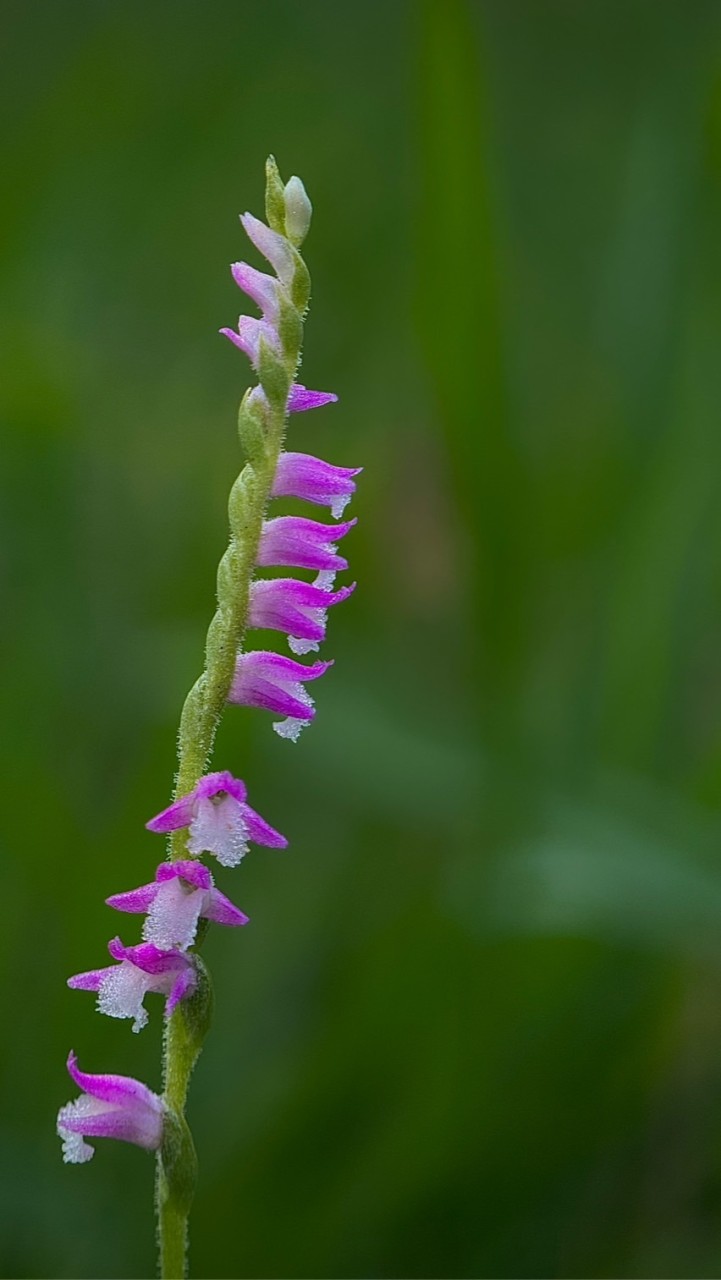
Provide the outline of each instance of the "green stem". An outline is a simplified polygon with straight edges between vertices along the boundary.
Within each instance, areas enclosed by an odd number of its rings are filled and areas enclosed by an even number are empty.
[[[162,1166],[159,1160],[157,1179],[158,1188],[156,1195],[158,1211],[158,1232],[160,1256],[160,1273],[164,1280],[184,1280],[187,1274],[188,1230],[188,1213],[175,1205],[167,1190],[162,1173]]]
[[[245,394],[239,413],[239,434],[249,459],[232,487],[229,500],[230,541],[217,570],[217,608],[207,634],[204,671],[188,694],[181,715],[178,742],[178,770],[174,798],[190,793],[206,770],[211,755],[215,734],[226,704],[247,622],[250,590],[264,518],[285,433],[287,397],[299,362],[302,342],[302,320],[309,294],[309,274],[294,247],[295,274],[288,298],[282,303],[279,330],[283,351],[282,357],[263,343],[259,364],[259,378],[266,404],[252,403]],[[168,1021],[164,1044],[163,1061],[164,1099],[169,1113],[168,1132],[171,1136],[158,1153],[156,1192],[161,1280],[183,1280],[187,1273],[188,1218],[195,1182],[195,1153],[184,1115],[189,1080],[207,1028],[207,1017],[192,1022],[182,1003]],[[268,163],[266,205],[271,226],[280,232],[277,196],[280,180],[273,160]],[[187,857],[187,831],[181,830],[171,836],[170,856],[173,861]]]

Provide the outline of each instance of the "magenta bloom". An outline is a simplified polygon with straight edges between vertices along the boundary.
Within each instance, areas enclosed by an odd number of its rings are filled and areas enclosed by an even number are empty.
[[[112,966],[78,974],[68,979],[68,986],[74,989],[94,991],[98,993],[98,1010],[114,1018],[134,1018],[133,1031],[138,1032],[147,1024],[148,1016],[142,1002],[147,992],[158,992],[166,995],[165,1017],[169,1017],[181,999],[193,992],[196,982],[195,964],[186,954],[177,950],[163,950],[148,942],[126,948],[117,937],[108,944],[109,953],[118,963]]]
[[[57,1120],[57,1131],[63,1142],[63,1160],[68,1163],[82,1163],[91,1159],[95,1149],[83,1140],[87,1137],[109,1137],[135,1144],[149,1150],[156,1150],[160,1147],[163,1133],[164,1105],[161,1098],[134,1078],[120,1075],[83,1073],[78,1067],[75,1054],[71,1052],[67,1061],[67,1068],[73,1080],[82,1091],[82,1096],[60,1108]]]
[[[181,860],[171,863],[165,862],[158,865],[155,881],[131,891],[114,895],[106,899],[107,904],[118,910],[133,913],[148,913],[143,930],[145,940],[167,950],[174,948],[187,949],[194,941],[200,917],[221,925],[240,926],[248,923],[248,917],[214,887],[213,878],[208,868],[194,860]]]
[[[308,390],[301,384],[292,384],[287,406],[288,413],[307,411],[331,403],[337,402],[338,398],[336,394],[332,393]]]
[[[272,490],[272,497],[295,497],[315,504],[328,506],[336,519],[340,518],[356,487],[353,477],[359,474],[362,468],[345,468],[335,466],[313,456],[300,453],[282,452],[279,457]]]
[[[337,554],[336,544],[339,539],[345,536],[358,521],[353,520],[332,527],[306,518],[294,516],[282,516],[267,520],[263,524],[257,558],[258,566],[289,566],[321,571],[341,571],[347,569],[349,562]]]
[[[291,386],[286,407],[288,413],[303,412],[337,401],[338,397],[333,393],[309,390],[302,385],[296,383]],[[266,398],[262,388],[259,384],[251,390],[248,399],[248,403],[266,403]],[[233,330],[220,330],[224,335],[229,337],[239,345],[236,340],[238,336]]]
[[[316,662],[310,667],[270,651],[254,651],[238,655],[234,676],[228,700],[232,703],[265,709],[287,718],[272,725],[279,736],[296,741],[302,728],[311,722],[316,713],[312,699],[305,689],[303,682],[319,678],[331,667],[332,662]]]
[[[248,356],[254,368],[257,369],[260,353],[261,338],[272,347],[278,348],[279,340],[275,328],[265,320],[242,315],[238,319],[238,332],[230,328],[223,328],[218,331],[226,337]]]
[[[328,608],[347,599],[354,589],[355,583],[334,593],[321,584],[311,584],[291,578],[259,579],[252,583],[250,593],[249,626],[282,631],[288,634],[290,648],[298,655],[316,650],[325,637]],[[335,575],[333,571],[324,571],[332,581]]]
[[[227,771],[209,774],[202,778],[191,793],[175,802],[146,824],[148,829],[157,833],[167,833],[189,826],[188,850],[193,854],[213,853],[224,866],[237,866],[248,850],[249,842],[276,848],[287,848],[287,839],[270,826],[245,801],[247,792],[244,783]]]

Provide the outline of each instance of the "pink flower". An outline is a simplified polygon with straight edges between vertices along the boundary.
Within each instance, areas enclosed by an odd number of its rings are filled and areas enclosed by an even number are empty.
[[[279,736],[296,741],[302,728],[311,722],[315,715],[313,700],[304,688],[304,682],[317,679],[325,673],[332,664],[331,662],[317,662],[308,666],[270,651],[254,651],[237,655],[235,673],[228,700],[232,703],[262,708],[287,718],[272,725]]]
[[[242,225],[252,243],[271,265],[283,285],[287,286],[291,284],[295,271],[295,258],[290,244],[284,236],[274,231],[253,215],[247,212],[239,217]]]
[[[358,521],[352,520],[332,527],[306,518],[295,516],[282,516],[267,520],[263,523],[257,558],[258,566],[284,566],[304,568],[320,571],[341,571],[348,568],[348,561],[337,554],[336,545]]]
[[[139,1032],[146,1024],[149,1017],[142,1003],[147,992],[158,992],[166,995],[165,1017],[169,1017],[181,999],[193,992],[196,982],[196,971],[193,961],[182,951],[160,949],[150,941],[126,948],[117,937],[108,944],[109,953],[118,963],[112,966],[78,974],[68,979],[68,986],[74,989],[97,991],[99,1011],[115,1018],[134,1018],[133,1031]]]
[[[109,1137],[135,1144],[149,1150],[156,1150],[160,1147],[163,1135],[164,1105],[161,1098],[134,1078],[120,1075],[83,1073],[78,1067],[75,1055],[72,1051],[67,1059],[67,1068],[73,1080],[82,1091],[82,1096],[60,1108],[57,1120],[57,1131],[63,1142],[63,1160],[69,1163],[82,1163],[91,1159],[95,1149],[84,1141],[84,1137]]]
[[[243,261],[231,265],[231,272],[235,282],[256,304],[262,312],[264,318],[276,331],[277,328],[283,291],[276,278],[259,271]]]
[[[295,497],[320,505],[327,505],[336,519],[340,518],[356,487],[354,478],[363,468],[345,468],[335,466],[313,456],[300,453],[282,452],[279,457],[272,490],[272,497]]]
[[[226,771],[210,773],[202,778],[191,793],[175,802],[146,824],[149,830],[159,833],[168,833],[185,827],[189,828],[188,851],[193,854],[212,853],[225,866],[237,866],[248,849],[249,842],[276,848],[287,848],[287,840],[262,819],[245,801],[247,792],[244,783]]]
[[[292,384],[287,406],[288,412],[304,412],[329,403],[337,402],[338,398],[336,394],[332,393],[308,390],[301,384]]]
[[[194,860],[181,860],[170,863],[165,861],[158,866],[154,882],[124,893],[117,894],[105,899],[108,905],[120,911],[147,914],[143,930],[144,939],[164,949],[178,948],[184,950],[191,946],[195,938],[198,922],[201,917],[218,924],[229,926],[241,926],[248,923],[248,917],[214,887],[213,878],[208,868]]]
[[[332,580],[335,575],[333,571],[323,571],[317,576],[322,581],[312,584],[290,578],[257,579],[250,587],[249,627],[278,630],[288,634],[290,649],[300,655],[317,649],[325,637],[328,608],[347,599],[355,588],[355,583],[334,593],[321,584],[325,576]]]
[[[228,328],[223,328],[218,331],[247,355],[256,371],[260,358],[261,340],[265,341],[269,346],[279,349],[279,339],[274,327],[265,320],[242,315],[238,319],[238,331]]]

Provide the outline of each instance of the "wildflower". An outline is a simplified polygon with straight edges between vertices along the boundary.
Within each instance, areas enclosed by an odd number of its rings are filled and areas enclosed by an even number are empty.
[[[126,948],[117,936],[108,945],[109,954],[119,963],[112,966],[78,974],[68,979],[68,986],[74,989],[97,991],[99,1011],[115,1018],[134,1018],[133,1031],[138,1032],[147,1024],[148,1016],[142,1002],[147,992],[158,992],[166,995],[165,1017],[169,1017],[181,999],[192,993],[196,983],[196,970],[193,961],[181,951],[161,949],[149,942]]]
[[[296,383],[291,386],[287,407],[289,413],[307,411],[331,403],[337,402],[338,398],[335,393],[308,390],[301,384]]]
[[[282,294],[282,288],[275,277],[257,270],[245,262],[231,264],[231,272],[235,282],[256,304],[260,309],[266,322],[276,329],[278,324]]]
[[[348,561],[337,554],[336,543],[347,534],[358,521],[352,520],[332,527],[306,518],[294,516],[281,516],[263,522],[256,564],[260,566],[288,566],[327,571],[342,571],[348,568]]]
[[[300,655],[317,649],[325,637],[328,608],[345,600],[354,591],[355,583],[333,593],[329,588],[335,575],[332,571],[326,575],[332,580],[327,586],[308,583],[291,578],[259,579],[251,584],[248,626],[282,631],[288,634],[290,650]]]
[[[247,792],[244,783],[226,771],[209,774],[202,778],[191,793],[178,800],[146,824],[149,830],[159,833],[167,833],[189,826],[188,851],[193,854],[213,853],[224,866],[237,866],[248,849],[249,842],[276,848],[287,848],[287,839],[270,826],[245,802]]]
[[[356,486],[353,478],[363,469],[338,467],[307,454],[288,452],[282,452],[279,457],[271,493],[273,497],[296,497],[316,504],[329,506],[334,517],[339,519],[355,491]]]
[[[260,358],[261,340],[278,349],[279,341],[275,328],[265,320],[242,315],[238,319],[238,331],[228,328],[222,328],[219,332],[225,336],[247,355],[255,369]]]
[[[317,662],[308,666],[278,654],[266,651],[254,651],[238,655],[228,701],[236,704],[261,708],[287,718],[272,725],[279,736],[296,741],[302,728],[311,722],[315,715],[314,703],[303,686],[304,681],[317,679],[327,671],[333,662]]]
[[[68,1163],[82,1163],[91,1159],[95,1149],[84,1141],[84,1137],[109,1137],[132,1143],[150,1150],[157,1150],[161,1144],[163,1132],[164,1106],[161,1098],[140,1082],[131,1077],[111,1074],[87,1074],[78,1069],[76,1055],[71,1051],[67,1061],[67,1068],[73,1080],[82,1091],[82,1096],[60,1108],[57,1120],[57,1131],[63,1142],[63,1160]]]
[[[191,946],[195,938],[198,922],[201,917],[221,925],[240,926],[248,923],[248,917],[214,887],[213,877],[207,867],[194,860],[181,860],[170,863],[165,861],[158,866],[154,882],[124,893],[113,895],[106,900],[108,905],[118,910],[133,913],[148,912],[143,931],[143,939],[165,949],[178,948],[184,950]]]
[[[274,269],[282,284],[286,286],[291,284],[295,270],[297,256],[286,238],[273,230],[249,212],[239,216],[243,228],[253,244]]]
[[[338,397],[335,393],[309,390],[301,384],[295,383],[291,385],[286,407],[287,413],[304,412],[331,403],[337,402]],[[267,406],[267,399],[261,386],[257,385],[249,392],[247,402],[249,406],[262,405]],[[218,331],[233,340],[237,337],[232,330],[222,330]],[[236,340],[235,345],[239,345]]]

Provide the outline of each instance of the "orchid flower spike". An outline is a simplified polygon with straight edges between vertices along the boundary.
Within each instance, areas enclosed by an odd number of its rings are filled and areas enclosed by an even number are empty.
[[[117,937],[108,944],[110,955],[119,963],[108,967],[81,973],[68,979],[68,986],[74,989],[94,991],[98,993],[98,1010],[114,1018],[133,1018],[133,1032],[139,1032],[147,1023],[148,1015],[142,1003],[147,992],[158,992],[166,995],[165,1017],[169,1017],[181,999],[191,994],[196,984],[196,971],[194,961],[182,951],[161,949],[148,942],[126,948]]]
[[[63,1142],[63,1160],[68,1163],[83,1163],[91,1159],[95,1149],[83,1140],[87,1137],[109,1137],[132,1143],[149,1150],[157,1150],[162,1143],[165,1109],[161,1098],[134,1078],[120,1075],[83,1073],[78,1067],[75,1054],[71,1052],[67,1061],[67,1068],[73,1080],[83,1093],[81,1097],[64,1105],[58,1113],[57,1131]]]
[[[247,793],[244,783],[227,771],[210,773],[202,778],[190,794],[181,798],[148,822],[146,827],[153,832],[165,834],[185,827],[189,827],[188,851],[195,855],[206,853],[214,854],[223,866],[237,866],[248,850],[249,842],[275,848],[287,848],[287,839],[270,826],[245,802]]]
[[[318,662],[308,666],[270,651],[254,651],[239,654],[236,660],[235,673],[228,699],[232,703],[264,709],[280,715],[286,719],[274,723],[273,728],[279,736],[296,741],[302,728],[309,724],[315,716],[313,700],[304,688],[304,681],[317,679],[328,670],[333,662]]]
[[[188,1082],[210,1023],[212,989],[201,957],[190,953],[203,920],[234,928],[248,923],[248,917],[216,888],[210,870],[196,858],[210,853],[224,866],[238,866],[251,843],[283,849],[288,841],[248,804],[245,783],[226,770],[200,776],[207,766],[226,703],[263,709],[278,717],[271,726],[279,736],[294,741],[316,713],[307,685],[321,677],[333,663],[323,660],[308,664],[269,650],[242,651],[247,628],[280,631],[295,655],[309,654],[325,640],[328,610],[351,596],[355,583],[335,590],[335,575],[349,566],[337,547],[356,522],[323,523],[297,515],[269,514],[274,499],[295,499],[328,509],[337,522],[353,497],[360,468],[337,466],[309,454],[284,450],[290,417],[337,401],[334,392],[312,390],[292,380],[301,363],[304,321],[310,295],[310,274],[299,251],[311,224],[312,204],[299,177],[283,182],[273,157],[266,164],[266,223],[246,212],[240,219],[247,236],[269,265],[264,271],[241,260],[230,267],[234,281],[258,309],[256,316],[240,315],[237,326],[219,331],[249,358],[259,384],[243,393],[236,426],[245,461],[229,492],[228,513],[230,538],[216,574],[217,608],[207,632],[203,668],[185,701],[178,731],[177,799],[146,823],[155,834],[180,833],[170,842],[173,859],[159,864],[153,881],[105,900],[115,910],[143,915],[142,942],[128,947],[117,936],[107,945],[114,964],[73,975],[69,987],[96,992],[99,1011],[116,1018],[130,1018],[136,1032],[149,1021],[143,1002],[149,992],[165,996],[165,1018],[172,1017],[163,1040],[163,1099],[132,1077],[83,1074],[71,1053],[67,1067],[82,1096],[62,1107],[56,1120],[66,1162],[82,1163],[94,1155],[88,1137],[113,1137],[159,1152],[156,1196],[162,1276],[185,1275],[188,1215],[194,1186],[196,1162],[185,1113]],[[312,570],[313,582],[291,576],[258,578],[258,569]]]
[[[240,926],[248,924],[248,917],[214,887],[213,877],[207,867],[194,860],[180,860],[171,863],[165,862],[158,866],[154,882],[124,893],[117,894],[106,899],[107,905],[124,912],[148,914],[142,931],[145,940],[167,950],[174,948],[184,950],[193,945],[200,917],[221,925]]]

